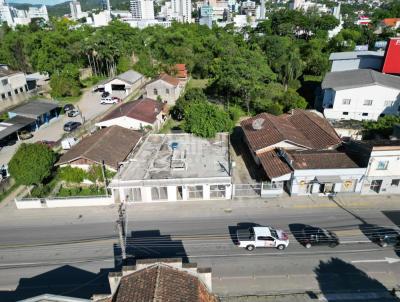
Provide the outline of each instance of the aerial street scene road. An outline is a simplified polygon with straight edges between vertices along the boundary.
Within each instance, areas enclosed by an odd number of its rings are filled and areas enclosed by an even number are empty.
[[[400,1],[394,0],[0,0],[0,302],[400,302]]]

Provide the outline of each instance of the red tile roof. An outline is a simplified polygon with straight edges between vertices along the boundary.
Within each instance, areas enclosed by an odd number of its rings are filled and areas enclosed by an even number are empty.
[[[270,151],[266,152],[263,153],[258,156],[260,160],[263,169],[269,179],[271,180],[278,177],[288,174],[292,172],[292,170],[288,164],[283,157],[279,156],[279,150],[275,149]]]
[[[163,109],[165,105],[160,102],[152,99],[147,98],[143,99],[139,99],[132,102],[124,103],[104,117],[101,121],[105,121],[125,116],[145,122],[152,124],[156,121],[158,115]]]
[[[128,129],[118,126],[112,126],[110,127],[101,129],[89,136],[85,138],[63,155],[61,157],[57,163],[57,165],[61,165],[70,163],[80,159],[86,159],[99,164],[104,160],[105,164],[117,171],[120,162],[125,160],[129,154],[139,142],[142,136],[140,132]]]
[[[295,170],[308,169],[336,169],[357,168],[361,167],[354,161],[345,153],[334,150],[307,150],[305,151],[287,151],[288,156],[291,161],[292,159],[292,165]]]
[[[178,78],[170,76],[170,75],[164,73],[160,75],[158,79],[155,80],[162,80],[174,86],[178,86],[179,84],[180,83]]]
[[[291,114],[285,114],[280,116],[276,116],[266,113],[262,113],[241,122],[242,128],[252,150],[255,151],[272,146],[280,142],[286,141],[296,145],[310,149],[323,149],[338,145],[341,141],[332,126],[323,118],[312,112],[304,110],[293,110]],[[254,128],[258,122],[259,129]]]
[[[151,301],[166,302],[216,302],[217,300],[215,296],[209,293],[204,284],[196,277],[186,272],[162,264],[158,264],[122,277],[118,288],[112,299],[113,302],[147,302]]]
[[[400,21],[400,18],[386,18],[381,21],[383,22],[385,26],[392,27],[393,27],[397,24],[396,23]]]
[[[184,64],[176,64],[175,67],[175,69],[177,73],[177,77],[180,78],[184,78],[186,79],[188,75],[187,68],[186,70],[186,65]]]

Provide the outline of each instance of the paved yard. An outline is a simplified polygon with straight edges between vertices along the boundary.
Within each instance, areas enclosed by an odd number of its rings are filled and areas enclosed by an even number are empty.
[[[42,126],[39,130],[35,132],[33,138],[23,141],[18,142],[12,146],[4,147],[0,152],[0,165],[8,163],[19,146],[22,142],[31,143],[43,140],[56,141],[62,137],[64,133],[63,126],[66,122],[71,121],[87,122],[104,113],[114,105],[104,105],[100,104],[101,92],[94,93],[89,89],[84,92],[80,100],[75,105],[82,113],[82,117],[79,116],[72,118],[65,115],[61,115],[56,119],[51,120],[49,124]],[[123,92],[118,92],[112,96],[123,98]]]

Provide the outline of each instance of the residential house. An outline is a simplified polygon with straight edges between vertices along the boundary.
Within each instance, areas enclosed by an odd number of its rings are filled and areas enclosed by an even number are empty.
[[[112,78],[104,81],[97,85],[97,89],[103,89],[111,94],[116,91],[123,92],[126,97],[131,94],[142,86],[145,82],[145,77],[141,74],[133,70],[129,70]]]
[[[96,123],[96,127],[109,127],[115,125],[128,129],[139,130],[149,127],[156,130],[159,130],[166,118],[166,111],[164,110],[165,104],[158,101],[147,98],[145,98],[122,104],[104,117],[100,122]]]
[[[49,294],[44,294],[40,295],[22,300],[18,301],[21,302],[93,302],[93,300],[91,299],[84,299],[66,296],[57,295]]]
[[[176,64],[174,67],[174,68],[176,72],[176,76],[179,80],[184,82],[188,80],[188,72],[186,68],[186,64]]]
[[[231,175],[228,150],[229,138],[228,133],[218,133],[214,139],[203,139],[190,134],[149,134],[145,140],[129,162],[124,163],[116,176],[109,185],[115,202],[125,202],[129,203],[148,202],[199,200],[230,199],[232,195]]]
[[[262,188],[262,195],[279,195],[283,193],[284,188],[292,178],[292,169],[282,157],[282,150],[296,150],[300,151],[309,150],[321,150],[334,149],[341,144],[341,140],[329,122],[316,112],[296,109],[287,114],[276,116],[266,113],[262,113],[240,123],[243,131],[245,141],[256,163],[261,166],[265,174],[265,181]]]
[[[366,172],[363,181],[361,193],[365,195],[388,194],[400,194],[400,140],[368,140],[366,141],[352,141],[348,143],[348,148],[353,152],[353,156],[358,158],[361,163],[367,166]]]
[[[109,300],[102,300],[105,301],[122,302],[131,301],[181,301],[206,302],[218,302],[217,297],[211,293],[212,280],[211,273],[211,268],[197,268],[197,264],[188,264],[182,263],[182,259],[170,258],[164,259],[153,259],[137,260],[135,266],[127,266],[123,267],[121,272],[109,273],[109,281],[112,294]]]
[[[323,104],[322,104],[325,117],[332,120],[376,120],[380,117],[389,114],[398,114],[400,107],[400,77],[385,74],[369,69],[361,69],[357,70],[352,70],[337,72],[331,72],[326,75],[322,83],[322,88],[324,91]]]
[[[26,77],[24,73],[20,71],[15,71],[11,70],[5,65],[0,65],[0,109],[5,109],[12,106],[22,102],[30,96],[27,83]]]
[[[56,164],[58,166],[67,166],[76,167],[87,170],[93,165],[100,165],[105,164],[106,168],[112,171],[117,171],[121,163],[122,163],[141,141],[142,137],[141,133],[136,131],[123,128],[119,126],[111,126],[111,127],[100,129],[93,134],[83,139],[64,154],[61,157]]]
[[[383,28],[398,29],[400,26],[400,18],[385,18],[378,24],[378,27],[381,31]]]
[[[331,68],[331,72],[336,72],[341,71],[361,69],[372,69],[380,71],[382,67],[384,56],[384,51],[350,51],[348,52],[341,52],[331,53],[329,59],[332,63]]]
[[[169,105],[174,105],[176,101],[179,97],[184,88],[184,84],[182,84],[178,78],[165,74],[161,74],[159,77],[146,85],[146,93],[147,97],[154,99],[160,100],[167,103]]]

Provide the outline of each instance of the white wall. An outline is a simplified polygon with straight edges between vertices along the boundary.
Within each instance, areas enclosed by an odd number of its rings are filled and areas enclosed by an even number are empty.
[[[146,85],[146,93],[147,97],[152,99],[157,100],[158,96],[162,97],[162,101],[167,101],[168,105],[174,105],[176,101],[179,97],[181,92],[181,89],[178,84],[178,86],[174,86],[164,81],[160,80],[156,80],[156,81],[150,83]],[[154,89],[157,89],[157,94],[154,93]],[[170,90],[168,94],[166,93],[167,89]]]
[[[327,119],[340,120],[340,119],[351,120],[349,119],[358,120],[377,120],[381,114],[399,114],[400,98],[400,90],[381,86],[379,85],[373,85],[371,86],[340,90],[336,91],[334,95],[330,90],[326,90],[327,95],[324,95],[323,108],[324,106],[324,114]],[[371,100],[373,101],[371,106],[364,105],[364,100]],[[343,104],[343,99],[349,99],[351,100],[350,104]],[[331,104],[330,100],[332,95],[333,107],[332,109],[328,109]],[[384,102],[391,101],[394,105],[389,105]],[[363,112],[369,115],[367,116],[363,116]],[[348,115],[344,115],[343,112],[348,112]]]
[[[38,208],[42,208],[42,203],[41,205],[40,199],[33,199],[21,200],[15,199],[15,202],[17,209],[29,209]]]
[[[108,127],[116,125],[120,126],[127,129],[137,130],[141,130],[141,126],[143,127],[150,126],[154,127],[155,125],[134,119],[125,116],[113,119],[96,123],[96,126],[101,127]]]
[[[341,71],[351,70],[362,69],[375,69],[377,70],[381,68],[383,61],[383,56],[379,57],[380,56],[361,56],[359,57],[354,59],[338,60],[333,60],[332,62],[332,66],[331,70],[332,72]]]
[[[46,199],[46,203],[48,208],[67,207],[75,207],[96,206],[103,206],[110,205],[114,203],[114,201],[112,197],[85,197],[81,198],[64,198],[50,199]]]

